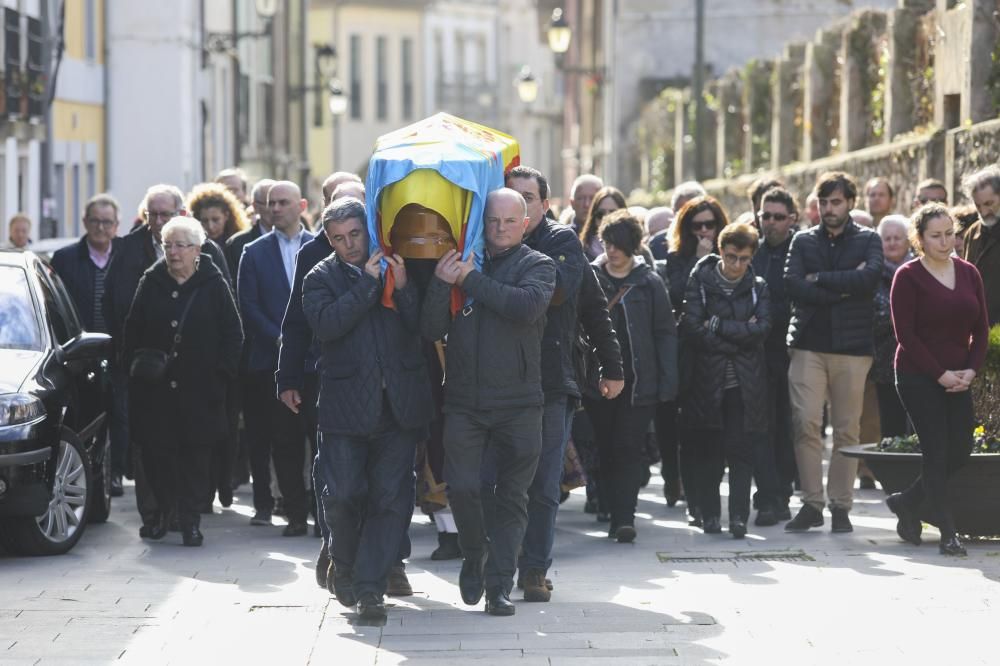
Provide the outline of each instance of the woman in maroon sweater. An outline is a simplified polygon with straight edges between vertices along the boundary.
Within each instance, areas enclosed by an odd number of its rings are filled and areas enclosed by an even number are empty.
[[[964,465],[971,453],[973,442],[974,414],[969,388],[985,358],[988,334],[987,313],[982,280],[978,271],[972,264],[953,256],[955,223],[945,206],[938,204],[928,204],[919,209],[911,219],[913,245],[922,256],[903,265],[896,273],[890,295],[892,318],[899,344],[895,359],[897,391],[919,437],[922,451],[922,474],[906,491],[888,496],[887,505],[898,517],[897,532],[904,540],[917,545],[921,542],[920,506],[926,500],[935,516],[941,533],[940,552],[946,555],[965,555],[966,551],[956,535],[947,489],[948,478]]]

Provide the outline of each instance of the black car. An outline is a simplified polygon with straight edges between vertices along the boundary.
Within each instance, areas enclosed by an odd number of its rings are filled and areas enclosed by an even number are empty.
[[[108,449],[109,363],[112,343],[108,335],[83,331],[75,308],[60,279],[50,266],[32,252],[0,251],[0,540],[9,551],[20,554],[49,555],[67,553],[81,537],[88,522],[105,522],[110,512],[110,454]]]

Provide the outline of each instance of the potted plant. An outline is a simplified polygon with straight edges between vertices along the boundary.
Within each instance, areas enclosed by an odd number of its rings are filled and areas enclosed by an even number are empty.
[[[968,463],[951,478],[949,486],[952,507],[958,533],[974,536],[1000,536],[1000,324],[991,328],[986,359],[980,374],[973,386],[973,401],[977,418],[981,424],[974,432],[973,453]],[[914,434],[905,437],[887,438],[876,444],[864,444],[843,449],[844,455],[864,460],[886,493],[900,492],[910,486],[920,473],[921,457],[918,438]],[[925,507],[920,513],[923,520],[933,524],[933,518]]]

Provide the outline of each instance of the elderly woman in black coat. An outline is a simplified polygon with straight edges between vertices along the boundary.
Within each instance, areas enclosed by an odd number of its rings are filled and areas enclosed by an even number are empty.
[[[583,404],[595,430],[600,460],[599,492],[603,503],[610,511],[609,536],[621,543],[632,542],[636,535],[634,517],[642,475],[642,446],[656,406],[660,402],[674,399],[677,391],[677,329],[666,287],[659,276],[640,254],[643,231],[640,222],[625,209],[606,215],[598,233],[606,252],[593,262],[594,271],[605,294],[620,347],[624,370],[625,387],[615,399],[605,399],[598,389],[597,362],[590,363]]]
[[[158,540],[165,537],[172,513],[176,510],[185,546],[201,546],[203,537],[199,529],[199,505],[210,492],[210,468],[213,445],[225,436],[227,425],[225,402],[228,382],[236,376],[243,340],[242,326],[230,289],[210,257],[200,252],[206,233],[195,219],[176,216],[162,228],[161,237],[165,256],[144,272],[125,322],[123,341],[123,361],[130,370],[130,424],[132,439],[137,443],[160,511],[156,522],[142,526],[140,536]]]
[[[751,478],[756,473],[761,507],[774,500],[777,491],[773,456],[767,455],[766,371],[763,344],[770,327],[770,299],[765,282],[754,275],[750,263],[758,243],[758,232],[748,224],[738,223],[726,226],[719,235],[720,255],[708,254],[698,262],[687,282],[680,326],[687,350],[694,355],[694,369],[682,403],[682,414],[686,423],[697,435],[695,470],[698,500],[705,533],[721,533],[719,486],[727,459],[729,466],[729,530],[735,539],[745,537],[750,505]]]

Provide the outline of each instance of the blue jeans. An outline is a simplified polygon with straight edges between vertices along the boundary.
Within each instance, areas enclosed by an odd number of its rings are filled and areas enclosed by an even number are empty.
[[[324,503],[324,516],[333,537],[330,552],[339,573],[353,571],[354,592],[359,596],[366,593],[384,594],[387,573],[399,558],[401,546],[412,516],[415,498],[414,458],[418,441],[427,434],[424,429],[401,430],[392,417],[386,404],[378,426],[369,436],[355,437],[325,432],[319,432],[320,461],[328,481]]]

